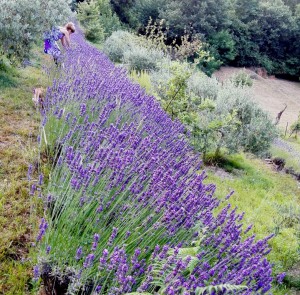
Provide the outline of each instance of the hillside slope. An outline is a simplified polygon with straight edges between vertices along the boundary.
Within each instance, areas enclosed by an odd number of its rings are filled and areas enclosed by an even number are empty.
[[[290,125],[297,120],[298,115],[300,111],[300,82],[295,82],[274,78],[263,78],[250,69],[246,69],[246,72],[252,77],[253,81],[253,85],[250,91],[254,92],[253,93],[253,99],[265,110],[269,112],[274,120],[278,114],[284,107],[286,103],[287,108],[283,114],[280,121],[279,125],[285,129],[287,122],[289,127]],[[223,81],[227,80],[235,74],[244,69],[245,68],[225,67],[221,67],[221,69],[213,74],[218,80]]]

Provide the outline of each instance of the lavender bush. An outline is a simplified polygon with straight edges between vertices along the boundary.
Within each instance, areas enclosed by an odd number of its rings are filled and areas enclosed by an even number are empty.
[[[34,272],[35,279],[49,275],[68,278],[68,294],[124,294],[132,292],[147,292],[144,294],[224,294],[230,292],[236,294],[264,294],[270,291],[272,281],[270,264],[265,257],[270,250],[268,246],[268,237],[257,242],[248,232],[252,227],[243,228],[243,214],[239,214],[227,204],[228,196],[222,201],[214,197],[215,184],[204,184],[205,172],[199,172],[201,165],[199,157],[189,146],[183,134],[185,128],[178,122],[172,121],[155,100],[127,78],[126,70],[113,65],[106,56],[86,43],[82,35],[77,32],[72,37],[73,47],[68,51],[61,67],[61,75],[47,91],[42,125],[41,144],[57,152],[47,185],[42,191],[45,208],[45,218],[41,220],[37,241],[39,256]],[[42,176],[39,185],[32,187],[32,195],[42,183]],[[221,202],[225,207],[219,210]]]

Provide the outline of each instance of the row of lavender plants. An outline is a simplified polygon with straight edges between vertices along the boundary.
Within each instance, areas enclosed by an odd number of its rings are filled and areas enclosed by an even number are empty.
[[[86,43],[81,33],[74,33],[73,46],[68,51],[60,67],[60,74],[47,91],[40,138],[41,150],[46,148],[54,154],[51,172],[45,185],[41,174],[38,185],[33,185],[31,193],[39,193],[44,200],[45,216],[41,221],[37,238],[38,262],[34,269],[35,279],[54,277],[58,280],[67,277],[67,294],[123,294],[137,292],[148,294],[223,294],[264,294],[270,292],[272,277],[270,264],[265,257],[270,250],[268,246],[269,237],[258,241],[250,233],[251,228],[242,224],[243,215],[231,209],[228,201],[230,194],[221,201],[214,196],[215,185],[207,184],[205,172],[201,170],[200,157],[190,147],[185,138],[183,126],[178,122],[172,121],[155,100],[127,78],[127,73],[123,68],[114,66],[105,55]]]

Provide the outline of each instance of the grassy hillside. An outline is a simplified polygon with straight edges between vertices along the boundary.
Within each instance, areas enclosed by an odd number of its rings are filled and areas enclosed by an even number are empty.
[[[41,68],[42,61],[38,51],[34,51],[33,65],[19,68],[14,68],[6,64],[0,69],[0,174],[0,225],[1,229],[0,250],[0,293],[10,295],[25,294],[30,293],[30,282],[32,274],[32,262],[28,256],[30,245],[34,240],[33,230],[33,225],[37,223],[36,216],[36,201],[32,200],[29,195],[29,185],[27,177],[28,166],[33,163],[37,163],[37,137],[39,126],[39,113],[35,108],[32,102],[32,91],[34,87],[46,86],[48,83],[47,79]]]

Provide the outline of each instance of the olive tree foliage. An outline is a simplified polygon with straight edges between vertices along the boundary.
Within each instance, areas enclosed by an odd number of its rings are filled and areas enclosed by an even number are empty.
[[[68,2],[64,0],[50,0],[46,1],[40,0],[24,0],[20,1],[10,0],[0,0],[1,13],[0,14],[0,56],[6,55],[11,61],[21,60],[28,56],[32,44],[39,39],[42,39],[42,33],[55,25],[64,25],[65,22],[69,21],[72,15]]]
[[[214,78],[210,78],[198,71],[193,71],[187,63],[172,62],[167,63],[158,71],[153,72],[150,74],[153,90],[153,94],[157,96],[163,108],[171,115],[172,119],[178,118],[186,127],[187,132],[190,134],[190,139],[195,148],[202,152],[204,159],[208,153],[214,153],[216,157],[223,150],[229,153],[234,153],[240,150],[253,153],[257,155],[262,155],[267,152],[277,133],[275,125],[266,113],[259,108],[251,99],[251,89],[247,89],[243,86],[230,81],[226,83],[221,84]]]
[[[153,46],[146,38],[132,34],[126,31],[119,30],[112,33],[112,35],[106,39],[103,45],[103,50],[108,56],[112,61],[125,64],[130,71],[135,70],[139,72],[146,70],[146,71],[158,69],[163,60],[168,59],[168,55],[164,51],[159,48]]]

